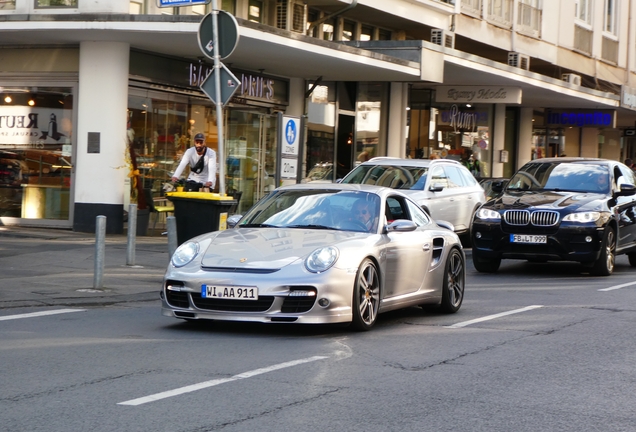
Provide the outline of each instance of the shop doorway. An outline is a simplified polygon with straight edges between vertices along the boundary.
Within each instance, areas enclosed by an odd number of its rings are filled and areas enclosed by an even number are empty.
[[[277,167],[276,156],[276,144],[277,116],[255,112],[235,110],[226,110],[226,127],[225,154],[226,158],[225,183],[227,194],[241,194],[237,213],[243,213],[261,198],[275,188],[275,176]]]
[[[355,116],[351,114],[344,114],[342,113],[338,115],[338,128],[336,148],[336,179],[342,179],[348,172],[352,170],[354,166],[355,136]]]

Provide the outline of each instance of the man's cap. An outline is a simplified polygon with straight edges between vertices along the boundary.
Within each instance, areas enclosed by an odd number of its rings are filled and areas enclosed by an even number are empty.
[[[205,138],[203,133],[197,133],[194,138],[195,141],[205,141]]]

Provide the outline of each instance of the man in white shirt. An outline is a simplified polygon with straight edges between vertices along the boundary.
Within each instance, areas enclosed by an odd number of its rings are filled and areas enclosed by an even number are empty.
[[[216,182],[216,152],[210,149],[205,146],[205,136],[201,133],[197,133],[194,138],[195,146],[187,149],[183,155],[182,160],[173,174],[172,181],[176,183],[188,164],[190,166],[190,170],[184,191],[199,191],[199,189],[204,187],[214,189]]]

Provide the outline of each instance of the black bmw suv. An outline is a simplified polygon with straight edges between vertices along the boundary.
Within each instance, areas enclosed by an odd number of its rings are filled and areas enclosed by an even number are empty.
[[[502,259],[523,259],[535,262],[558,261],[577,261],[589,268],[592,274],[608,276],[613,272],[616,254],[627,253],[631,266],[636,266],[636,176],[632,170],[619,162],[600,159],[563,157],[532,160],[517,171],[504,188],[501,183],[493,185],[499,194],[481,206],[475,214],[472,225],[472,258],[476,270],[482,272],[497,272]]]

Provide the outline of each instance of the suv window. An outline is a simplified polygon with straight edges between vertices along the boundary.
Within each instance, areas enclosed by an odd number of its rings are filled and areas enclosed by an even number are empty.
[[[448,178],[442,166],[435,166],[431,171],[431,180],[430,184],[432,185],[434,184],[443,186],[445,188],[449,187],[449,183]]]
[[[450,166],[443,167],[444,168],[448,177],[448,184],[449,188],[463,187],[467,185],[458,167]]]
[[[423,183],[425,182],[427,169],[426,167],[415,167],[384,165],[362,164],[355,168],[342,179],[341,183],[360,184],[372,184],[397,189],[412,189],[419,185],[418,189],[423,189]]]

